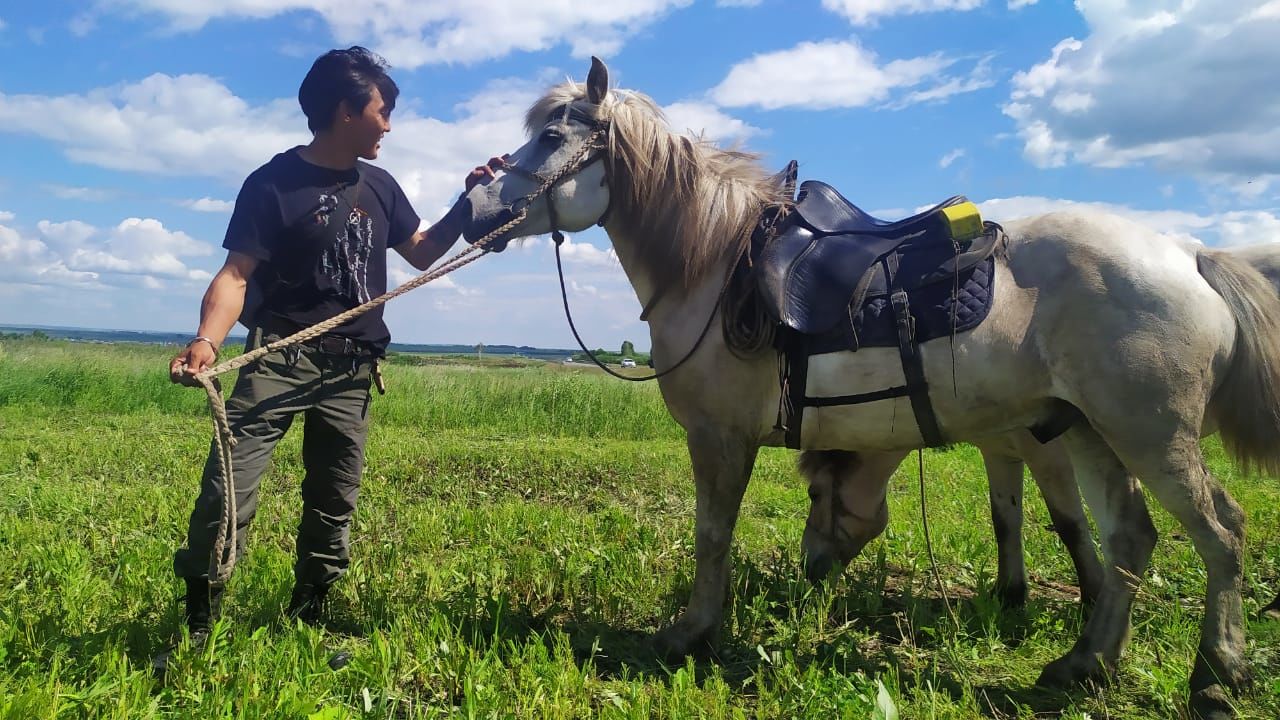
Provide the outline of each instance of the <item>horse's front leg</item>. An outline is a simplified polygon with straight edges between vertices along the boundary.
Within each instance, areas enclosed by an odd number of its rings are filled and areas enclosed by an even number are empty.
[[[754,441],[714,429],[689,431],[688,446],[696,484],[695,575],[691,596],[685,612],[672,626],[658,633],[655,641],[660,651],[672,658],[712,649],[721,625],[729,573],[728,565],[731,542],[743,495],[753,467],[758,448]]]

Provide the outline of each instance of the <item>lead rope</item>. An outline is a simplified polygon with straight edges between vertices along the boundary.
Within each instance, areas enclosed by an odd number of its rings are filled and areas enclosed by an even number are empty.
[[[670,367],[647,376],[635,377],[624,375],[609,368],[587,347],[576,329],[570,310],[560,251],[564,236],[557,230],[552,234],[555,243],[557,268],[559,276],[561,293],[567,321],[573,334],[581,349],[597,366],[613,377],[632,382],[642,382],[654,380],[673,372],[691,358],[704,340],[729,289],[735,268],[748,248],[744,246],[734,262],[730,264],[728,274],[703,328],[690,349],[680,360]]]
[[[232,449],[235,444],[217,376],[243,367],[272,352],[310,340],[401,295],[467,265],[483,256],[476,252],[526,219],[529,205],[569,173],[579,170],[588,152],[595,149],[597,140],[604,135],[603,129],[598,129],[584,143],[578,154],[526,196],[520,209],[511,220],[494,230],[435,269],[429,270],[387,293],[300,331],[198,373],[194,378],[205,388],[217,438],[214,445],[218,468],[222,477],[223,501],[222,513],[210,558],[209,579],[211,585],[222,585],[228,580],[236,562],[236,517],[238,513],[232,463]]]
[[[927,513],[925,484],[924,477],[923,450],[917,448],[919,486],[921,503],[921,516],[922,520],[927,552],[934,578],[944,602],[944,606],[951,620],[958,631],[960,627],[959,621],[953,609],[951,601],[941,577],[932,547],[931,536]]]

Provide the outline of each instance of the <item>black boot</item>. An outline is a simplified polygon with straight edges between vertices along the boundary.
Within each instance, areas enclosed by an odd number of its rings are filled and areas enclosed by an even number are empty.
[[[185,578],[187,587],[183,620],[187,627],[191,650],[198,652],[203,649],[209,638],[213,622],[219,617],[224,590],[224,586],[211,586],[207,579],[199,578]],[[168,663],[179,643],[175,641],[154,657],[152,663],[153,671],[158,675],[163,676],[167,669]]]
[[[224,589],[222,585],[212,586],[206,578],[187,578],[186,610],[183,617],[188,628],[192,647],[200,650],[208,640],[213,622],[219,617]]]
[[[299,583],[293,589],[290,602],[285,612],[286,617],[290,620],[299,620],[308,625],[314,626],[319,624],[324,607],[326,597],[330,586]]]

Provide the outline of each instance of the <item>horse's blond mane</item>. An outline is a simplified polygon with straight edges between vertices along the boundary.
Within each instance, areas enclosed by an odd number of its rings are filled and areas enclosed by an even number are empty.
[[[671,130],[659,106],[648,96],[632,91],[611,91],[599,106],[588,102],[585,84],[567,82],[552,88],[529,109],[525,125],[531,135],[571,105],[594,118],[611,121],[608,139],[611,187],[615,193],[613,213],[640,242],[637,248],[642,261],[656,277],[680,277],[687,287],[697,282],[718,260],[741,251],[764,205],[787,199],[779,182],[762,168],[755,154],[719,148],[707,140],[680,135]]]

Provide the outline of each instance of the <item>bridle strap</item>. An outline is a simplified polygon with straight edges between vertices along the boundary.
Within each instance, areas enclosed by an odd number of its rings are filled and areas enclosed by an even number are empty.
[[[579,346],[596,365],[613,377],[633,382],[643,382],[658,379],[676,370],[692,357],[701,345],[710,329],[731,284],[735,269],[750,246],[746,244],[735,260],[729,265],[725,280],[704,326],[689,351],[674,365],[646,377],[634,377],[621,374],[607,367],[586,345],[580,336],[573,321],[569,305],[560,251],[563,238],[562,234],[555,242],[557,269],[559,276],[563,304],[570,329]],[[651,305],[657,304],[651,300]]]
[[[570,171],[564,173],[556,180],[548,185],[549,178],[536,171],[525,168],[503,159],[499,169],[524,178],[541,186],[546,185],[547,189],[543,197],[546,203],[552,236],[559,242],[563,241],[563,235],[559,228],[558,215],[552,197],[553,190],[559,184],[598,161],[605,161],[603,148],[596,146],[596,151],[587,156]],[[595,224],[603,228],[611,213],[613,200],[611,191],[608,204]],[[605,176],[601,181],[601,186],[608,186],[609,175],[607,162]],[[595,145],[596,140],[589,139],[588,144]],[[605,126],[598,126],[598,131]],[[514,210],[514,202],[510,207]]]

